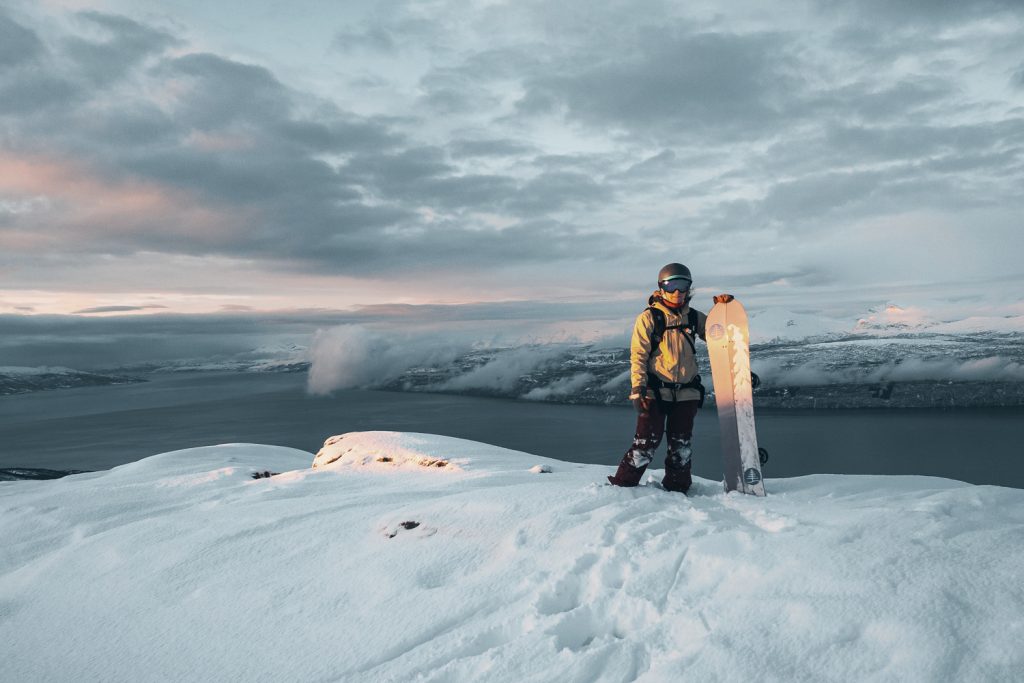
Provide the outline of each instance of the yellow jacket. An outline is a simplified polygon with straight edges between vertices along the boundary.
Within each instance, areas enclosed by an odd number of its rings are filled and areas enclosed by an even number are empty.
[[[694,352],[681,329],[666,329],[659,348],[651,349],[651,339],[654,329],[654,319],[651,311],[647,308],[636,318],[630,348],[630,379],[632,388],[649,386],[648,371],[665,382],[681,384],[690,382],[699,372]],[[690,306],[674,310],[661,301],[660,293],[656,291],[649,300],[649,304],[664,311],[667,328],[677,325],[687,325]],[[670,401],[698,400],[701,393],[696,389],[681,389],[676,391],[674,398],[671,388],[661,388],[661,398]],[[698,310],[696,335],[706,341],[705,331],[707,315]],[[653,388],[647,394],[653,397]]]

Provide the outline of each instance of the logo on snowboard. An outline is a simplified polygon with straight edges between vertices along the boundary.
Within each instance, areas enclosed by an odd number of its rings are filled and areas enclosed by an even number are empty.
[[[759,471],[755,468],[747,468],[744,473],[744,480],[748,485],[753,486],[757,484],[761,481],[761,475]]]
[[[721,339],[724,335],[724,329],[722,325],[716,323],[709,328],[708,333],[711,339],[716,340]]]

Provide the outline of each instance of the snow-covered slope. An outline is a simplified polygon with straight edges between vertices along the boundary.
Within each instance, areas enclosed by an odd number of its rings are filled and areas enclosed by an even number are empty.
[[[64,367],[34,367],[0,366],[0,396],[52,389],[134,383],[142,381],[141,379],[115,374],[82,371]]]
[[[1010,681],[1024,668],[1024,491],[919,477],[814,476],[767,482],[767,499],[722,494],[719,483],[699,479],[690,498],[648,486],[627,490],[601,485],[611,468],[560,462],[472,442],[420,434],[369,432],[333,437],[317,457],[288,448],[234,444],[167,453],[107,471],[44,482],[0,483],[0,640],[4,644],[3,680],[204,681],[226,680],[457,681],[889,681]],[[282,473],[254,480],[253,471]]]

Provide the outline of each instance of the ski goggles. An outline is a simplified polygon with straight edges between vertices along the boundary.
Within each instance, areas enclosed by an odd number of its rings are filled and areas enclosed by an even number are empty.
[[[659,287],[664,291],[668,293],[673,293],[678,291],[687,292],[691,287],[692,283],[689,279],[681,278],[659,281]]]

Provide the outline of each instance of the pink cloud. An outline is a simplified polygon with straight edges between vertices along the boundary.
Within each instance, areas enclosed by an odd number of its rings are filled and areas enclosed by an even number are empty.
[[[183,190],[136,178],[114,179],[106,177],[72,160],[11,155],[0,152],[0,196],[13,200],[44,197],[43,210],[21,216],[24,225],[37,227],[32,232],[34,239],[27,234],[8,232],[3,239],[7,248],[34,249],[56,238],[83,242],[92,239],[125,238],[126,246],[130,246],[132,236],[145,237],[148,244],[155,237],[185,238],[205,244],[215,244],[226,240],[252,218],[235,209],[229,212],[201,203],[199,199]]]

